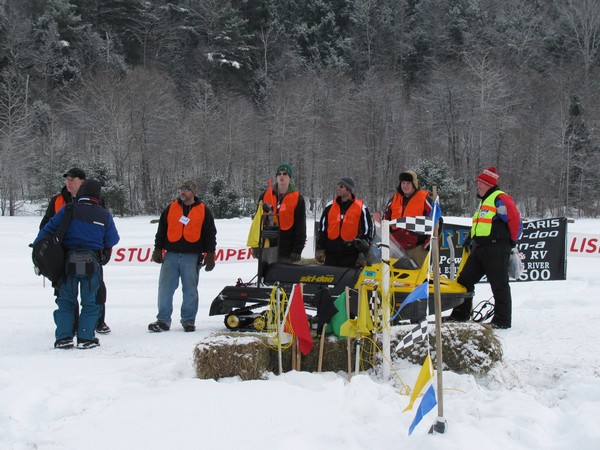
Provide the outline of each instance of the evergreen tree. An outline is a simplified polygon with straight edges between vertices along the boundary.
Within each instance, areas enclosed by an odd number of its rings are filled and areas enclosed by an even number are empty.
[[[455,215],[462,216],[465,212],[461,200],[465,194],[465,187],[461,186],[460,182],[452,177],[450,173],[449,166],[445,163],[440,161],[420,160],[415,166],[414,170],[418,176],[420,188],[431,191],[433,186],[437,186],[437,190],[444,215]]]
[[[240,197],[238,193],[228,185],[223,177],[219,176],[215,176],[210,179],[208,186],[208,190],[203,199],[204,201],[211,211],[216,219],[240,217],[242,214]]]

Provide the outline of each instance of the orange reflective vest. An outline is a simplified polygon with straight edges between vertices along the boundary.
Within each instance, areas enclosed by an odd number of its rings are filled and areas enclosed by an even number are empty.
[[[182,237],[188,242],[192,243],[200,241],[202,227],[205,215],[205,206],[203,202],[191,208],[187,217],[190,221],[185,225],[179,221],[183,215],[183,206],[176,200],[170,205],[167,217],[167,238],[169,242],[178,242]]]
[[[56,197],[54,206],[55,214],[59,212],[60,210],[65,204],[66,203],[64,198],[62,194],[60,194]]]
[[[395,194],[390,205],[391,215],[390,219],[392,220],[404,217],[422,216],[424,213],[424,204],[429,193],[424,190],[419,190],[409,199],[405,208],[403,204],[403,195],[397,192]],[[396,226],[391,226],[392,230],[398,229]]]
[[[342,239],[346,241],[352,240],[358,236],[359,226],[362,210],[363,202],[362,200],[355,200],[345,213],[343,221],[341,215],[341,209],[339,203],[334,199],[327,218],[328,222],[327,233],[328,239],[334,240],[341,236]]]
[[[291,229],[294,224],[294,220],[295,210],[298,204],[299,196],[300,195],[299,191],[290,192],[285,194],[280,204],[277,204],[277,197],[272,189],[268,189],[263,196],[263,202],[272,205],[273,211],[277,211],[278,215],[280,229],[285,231]]]

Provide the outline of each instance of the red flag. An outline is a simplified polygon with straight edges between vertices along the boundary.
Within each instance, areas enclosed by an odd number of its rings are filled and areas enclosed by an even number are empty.
[[[300,285],[294,285],[293,291],[290,302],[289,311],[285,319],[284,331],[294,335],[298,340],[300,352],[306,356],[311,350],[313,346],[313,343],[310,331],[310,326],[307,317]]]

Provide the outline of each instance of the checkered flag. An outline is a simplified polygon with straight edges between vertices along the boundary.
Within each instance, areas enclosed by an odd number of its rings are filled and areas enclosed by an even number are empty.
[[[397,351],[415,344],[421,341],[426,337],[428,329],[428,323],[426,318],[425,320],[415,326],[401,341],[396,348],[396,352]]]
[[[417,234],[424,234],[431,235],[433,232],[433,221],[432,217],[426,216],[413,216],[409,217],[404,217],[396,219],[390,221],[390,224],[398,227],[413,232]]]
[[[381,323],[382,314],[383,312],[381,306],[381,299],[379,295],[377,290],[373,290],[369,299],[369,309],[371,316],[373,322],[376,327]]]

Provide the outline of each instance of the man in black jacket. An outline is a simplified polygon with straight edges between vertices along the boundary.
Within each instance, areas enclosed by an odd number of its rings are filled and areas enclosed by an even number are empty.
[[[77,347],[85,349],[98,346],[99,342],[94,333],[101,309],[96,299],[102,276],[101,266],[109,261],[113,246],[119,242],[119,236],[111,214],[100,203],[101,186],[97,180],[87,180],[79,187],[77,200],[72,206],[72,216],[62,242],[67,251],[67,268],[64,281],[59,283],[56,301],[58,308],[54,313],[56,328],[54,347],[63,349],[72,348],[73,344],[75,310],[78,305],[77,296],[81,296],[81,312],[77,327]],[[61,208],[39,232],[34,245],[44,236],[54,234],[58,229],[67,208]]]
[[[181,323],[185,332],[195,332],[195,321],[198,309],[198,294],[199,272],[203,262],[206,271],[212,271],[215,265],[216,229],[212,213],[206,205],[196,196],[197,187],[191,180],[184,180],[179,185],[179,196],[161,214],[151,260],[162,265],[159,278],[158,295],[158,309],[157,320],[148,325],[148,330],[154,332],[169,331],[171,324],[171,317],[173,310],[173,296],[181,278],[183,299],[181,310]]]
[[[66,205],[74,202],[80,188],[86,179],[86,175],[85,171],[77,167],[73,167],[62,175],[65,180],[65,184],[60,193],[52,197],[45,213],[39,225],[40,230],[49,222],[52,217]],[[105,323],[107,290],[102,275],[97,295],[97,303],[102,307],[96,328],[96,332],[103,334],[107,334],[111,332],[111,328]],[[76,332],[79,313],[79,309],[77,304],[75,311],[75,330]],[[58,296],[58,289],[55,289],[55,295]],[[104,206],[102,199],[99,198],[102,206]]]
[[[353,241],[358,238],[370,243],[372,239],[374,230],[371,215],[363,201],[356,198],[354,192],[355,184],[352,178],[345,177],[340,179],[336,187],[337,196],[327,204],[322,214],[319,224],[315,256],[317,262],[335,266],[354,267],[363,263],[359,259],[359,252]]]

